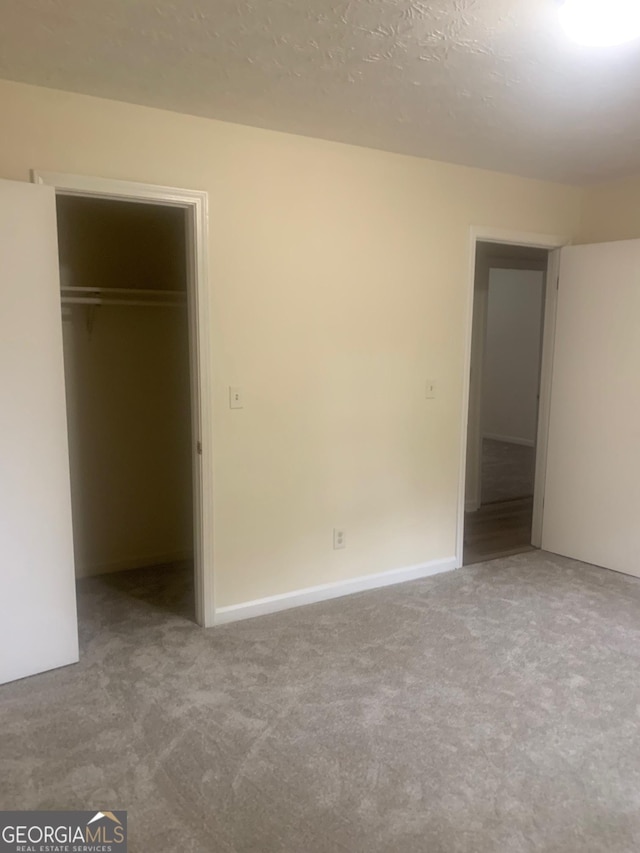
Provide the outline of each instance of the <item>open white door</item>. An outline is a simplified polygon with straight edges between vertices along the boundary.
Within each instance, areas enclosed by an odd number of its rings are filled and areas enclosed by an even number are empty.
[[[0,554],[0,684],[78,661],[78,646],[62,342],[55,201],[53,188],[0,180]]]
[[[640,465],[638,458],[640,443],[640,398],[637,392],[640,373],[640,240],[562,248],[561,252],[542,539],[543,549],[640,577]]]

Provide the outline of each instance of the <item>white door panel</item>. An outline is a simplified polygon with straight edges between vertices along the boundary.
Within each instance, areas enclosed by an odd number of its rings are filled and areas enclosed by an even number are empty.
[[[54,189],[20,182],[0,181],[0,662],[0,683],[78,661],[78,648],[64,378]]]
[[[640,318],[640,240],[562,248],[561,254],[543,526],[542,547],[547,550],[620,571],[640,576]]]

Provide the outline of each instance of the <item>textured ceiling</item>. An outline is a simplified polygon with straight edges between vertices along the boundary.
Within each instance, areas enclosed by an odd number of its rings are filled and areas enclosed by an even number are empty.
[[[141,104],[531,176],[576,183],[587,183],[640,172],[640,42],[614,49],[586,49],[568,43],[556,24],[556,0],[0,0],[0,77]]]

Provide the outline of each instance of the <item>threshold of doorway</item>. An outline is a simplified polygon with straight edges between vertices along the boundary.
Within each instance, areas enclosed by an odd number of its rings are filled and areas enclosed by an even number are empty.
[[[465,560],[463,564],[465,567],[491,561],[537,550],[533,545],[527,545],[492,553],[471,558],[469,562]]]

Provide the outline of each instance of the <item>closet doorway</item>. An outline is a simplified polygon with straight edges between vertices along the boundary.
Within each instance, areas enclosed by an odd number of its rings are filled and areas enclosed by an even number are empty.
[[[205,566],[211,543],[210,526],[202,523],[210,501],[210,483],[203,464],[207,430],[207,393],[202,393],[208,358],[202,359],[208,348],[205,294],[206,287],[205,258],[206,194],[116,182],[98,190],[86,186],[92,179],[35,175],[35,180],[56,186],[56,198],[75,560],[79,589],[99,593],[107,587],[125,598],[136,599],[146,608],[165,610],[203,625],[211,624],[207,611]]]

